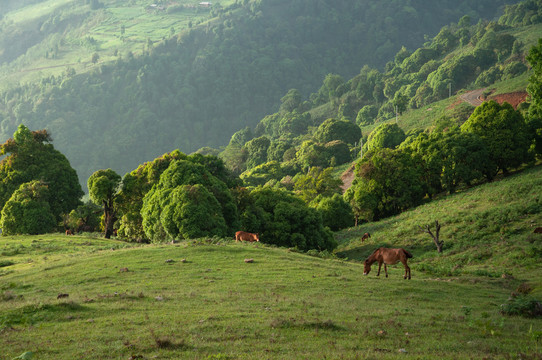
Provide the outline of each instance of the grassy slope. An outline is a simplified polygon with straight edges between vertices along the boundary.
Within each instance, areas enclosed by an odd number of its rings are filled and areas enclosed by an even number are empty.
[[[109,359],[146,358],[170,358],[273,359],[296,358],[440,359],[517,357],[519,353],[541,356],[542,344],[529,335],[529,329],[542,332],[542,320],[501,316],[498,308],[519,284],[526,281],[535,286],[535,295],[542,295],[540,259],[528,254],[542,246],[542,239],[533,236],[531,224],[542,225],[541,215],[533,210],[542,199],[542,168],[538,167],[517,175],[441,199],[399,216],[336,234],[341,244],[337,254],[360,261],[378,245],[406,246],[415,254],[411,262],[413,278],[409,281],[402,280],[402,266],[391,266],[389,279],[377,278],[373,272],[365,278],[359,261],[325,260],[262,245],[236,244],[230,241],[194,242],[170,245],[132,247],[113,241],[58,235],[0,238],[1,260],[15,263],[0,269],[0,359],[9,359],[26,351],[34,351],[39,359],[105,358]],[[429,238],[415,227],[439,219],[443,224],[444,253],[438,257]],[[361,245],[359,234],[370,230],[372,238]],[[69,298],[57,299],[59,293],[69,293]],[[515,278],[500,278],[501,273],[511,274]],[[244,263],[247,258],[254,259],[254,263]]]
[[[136,55],[141,54],[146,48],[146,43],[149,39],[154,43],[171,36],[172,32],[176,34],[189,28],[189,22],[194,24],[205,21],[209,18],[209,10],[197,6],[198,2],[190,0],[177,0],[175,4],[195,6],[179,12],[168,13],[167,11],[149,10],[150,1],[135,0],[131,1],[101,0],[106,5],[104,9],[90,12],[83,25],[64,33],[64,39],[60,44],[57,58],[45,58],[45,54],[55,44],[59,44],[58,40],[47,39],[29,49],[26,54],[11,64],[0,67],[0,77],[3,88],[13,84],[36,81],[50,75],[58,75],[70,67],[79,73],[88,71],[104,63],[117,60],[119,56],[124,57],[129,50]],[[49,0],[36,4],[27,6],[6,14],[5,20],[21,27],[32,26],[56,14],[61,8],[66,17],[89,12],[89,6],[81,2],[74,3],[66,0]],[[100,58],[97,64],[90,63],[93,53],[98,53]],[[215,1],[225,7],[233,4],[234,0]],[[97,42],[90,45],[84,41],[86,37],[91,37]],[[121,35],[121,28],[124,24],[125,34]]]

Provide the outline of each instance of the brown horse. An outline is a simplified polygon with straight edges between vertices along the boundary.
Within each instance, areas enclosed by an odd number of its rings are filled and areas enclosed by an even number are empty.
[[[371,265],[375,262],[379,262],[379,267],[378,271],[377,276],[379,276],[382,264],[384,263],[385,273],[388,278],[387,265],[392,265],[397,264],[400,260],[405,268],[405,272],[404,279],[411,279],[411,274],[409,266],[407,264],[407,259],[413,257],[411,253],[406,250],[402,248],[395,248],[393,249],[381,247],[376,250],[365,260],[364,265],[364,275],[368,275],[371,269]]]
[[[371,237],[370,234],[371,233],[366,233],[362,236],[361,240],[362,242]]]
[[[237,231],[235,235],[236,242],[239,241],[244,241],[255,242],[253,241],[259,242],[259,234],[255,233],[257,234],[241,231]]]

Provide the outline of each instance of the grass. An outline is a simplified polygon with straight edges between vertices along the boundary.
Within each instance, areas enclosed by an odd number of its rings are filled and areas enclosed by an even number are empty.
[[[148,50],[145,45],[149,39],[154,44],[188,29],[192,26],[209,20],[209,10],[197,6],[198,2],[187,0],[177,0],[176,5],[189,5],[194,7],[175,12],[169,12],[165,10],[153,10],[149,8],[150,1],[135,0],[131,1],[103,0],[104,9],[93,11],[83,1],[75,3],[67,0],[47,0],[37,4],[29,5],[6,14],[4,20],[22,28],[40,26],[42,22],[55,16],[67,19],[84,17],[85,21],[80,25],[76,19],[73,27],[63,35],[62,42],[58,36],[51,36],[27,50],[26,54],[11,63],[0,67],[1,88],[7,88],[12,84],[31,82],[52,75],[60,75],[69,67],[80,73],[90,71],[105,63],[114,61],[129,52],[138,55]],[[45,58],[45,53],[58,46],[59,51],[55,57]],[[234,0],[223,0],[213,3],[226,7],[234,3]],[[90,61],[94,53],[99,53],[99,61],[95,64]],[[84,41],[89,37],[94,41],[91,46]],[[125,33],[121,34],[122,25],[125,29]]]
[[[519,316],[505,316],[500,312],[504,303],[515,311],[522,303],[509,303],[510,293],[521,287],[532,289],[531,296],[542,298],[540,254],[528,256],[530,246],[540,247],[542,240],[533,237],[531,225],[542,222],[539,207],[542,185],[542,168],[537,168],[441,199],[395,217],[336,233],[340,245],[336,255],[350,258],[323,259],[260,244],[238,244],[228,239],[199,239],[172,245],[132,245],[112,240],[57,234],[0,238],[1,259],[13,263],[0,268],[0,359],[10,359],[30,350],[40,359],[106,358],[111,359],[143,358],[238,359],[304,359],[311,358],[380,359],[541,358],[542,319]],[[402,280],[403,266],[389,266],[390,277],[363,276],[362,260],[379,245],[407,247],[415,256],[411,259],[412,281]],[[445,245],[444,254],[437,254],[428,236],[416,227],[436,220],[443,222],[442,235]],[[359,233],[370,230],[372,238],[360,244]],[[244,263],[249,257],[254,263]]]

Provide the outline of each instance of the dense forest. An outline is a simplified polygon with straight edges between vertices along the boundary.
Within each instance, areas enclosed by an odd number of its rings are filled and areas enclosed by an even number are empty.
[[[132,52],[118,53],[115,62],[102,64],[94,56],[90,72],[78,73],[68,65],[62,75],[53,75],[4,90],[0,97],[0,140],[7,140],[21,122],[33,129],[47,128],[59,150],[67,156],[83,181],[96,169],[110,167],[123,174],[144,161],[176,148],[189,153],[206,146],[217,148],[227,144],[231,134],[248,126],[255,126],[263,116],[278,110],[279,99],[290,89],[296,88],[302,98],[315,91],[327,74],[332,73],[344,78],[353,77],[365,64],[380,70],[403,47],[411,52],[438,33],[443,25],[456,22],[467,13],[473,23],[482,18],[493,18],[503,11],[502,5],[513,2],[504,0],[450,1],[384,1],[300,1],[260,0],[256,1],[238,1],[226,7],[216,5],[209,13],[209,19],[157,42],[148,41],[142,54],[136,55]],[[12,64],[24,63],[40,44],[33,44],[41,39],[47,42],[49,48],[40,56],[61,57],[66,41],[62,36],[81,25],[90,17],[106,18],[110,1],[80,1],[67,8],[61,7],[48,18],[38,18],[30,29],[18,29],[18,24],[5,20],[0,21],[0,59],[9,73]],[[100,44],[91,38],[82,38],[81,45],[99,50]],[[12,8],[38,2],[29,1],[23,3],[9,2],[10,6],[2,10],[4,16]],[[439,56],[448,49],[439,48],[433,57]],[[320,94],[317,102],[326,101]]]
[[[277,112],[263,117],[254,128],[246,127],[236,132],[222,152],[209,148],[190,154],[173,150],[140,165],[123,176],[111,169],[94,171],[87,179],[90,201],[84,204],[80,200],[82,192],[74,170],[64,156],[50,144],[52,140],[48,129],[32,131],[20,123],[12,137],[1,145],[1,154],[6,156],[0,163],[0,224],[4,234],[39,233],[64,227],[67,233],[102,230],[107,238],[115,235],[130,240],[160,242],[205,237],[231,237],[237,228],[260,233],[263,242],[305,250],[333,251],[336,245],[332,232],[366,221],[382,219],[423,203],[442,193],[449,193],[492,180],[497,176],[538,162],[542,153],[541,86],[542,82],[542,40],[524,36],[526,28],[539,33],[542,16],[532,14],[539,7],[537,1],[528,0],[505,8],[503,16],[494,21],[480,20],[473,25],[469,14],[442,28],[437,35],[412,53],[403,46],[382,70],[365,66],[347,82],[338,74],[327,74],[320,88],[304,101],[299,90],[290,88],[283,97]],[[529,100],[517,108],[490,100],[477,107],[460,107],[449,116],[438,117],[430,127],[415,127],[406,132],[389,118],[451,96],[450,83],[464,88],[510,81],[529,72]],[[337,165],[352,163],[360,152],[364,155],[356,162],[354,181],[345,193],[334,169]],[[62,92],[83,77],[76,77],[61,86]],[[129,68],[130,62],[119,62],[118,66]],[[54,83],[46,88],[55,93]],[[536,213],[539,207],[524,210]]]

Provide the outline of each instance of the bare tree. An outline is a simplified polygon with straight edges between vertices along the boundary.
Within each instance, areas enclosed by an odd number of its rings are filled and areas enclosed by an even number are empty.
[[[437,219],[435,222],[436,229],[434,235],[432,232],[429,225],[426,226],[425,229],[420,226],[419,227],[422,231],[428,233],[432,238],[437,248],[437,252],[440,253],[442,252],[443,241],[439,240],[439,235],[441,226],[438,221]]]

